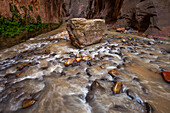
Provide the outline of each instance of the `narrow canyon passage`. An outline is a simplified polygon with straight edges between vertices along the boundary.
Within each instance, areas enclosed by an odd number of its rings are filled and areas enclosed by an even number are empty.
[[[170,89],[169,84],[165,82],[160,73],[163,71],[170,71],[170,42],[151,39],[134,35],[121,34],[109,29],[106,29],[102,37],[103,39],[101,43],[95,44],[81,49],[77,49],[71,45],[69,37],[64,23],[60,28],[54,31],[32,38],[25,42],[0,51],[0,112],[5,113],[74,113],[152,113],[150,112],[159,113],[169,113]]]

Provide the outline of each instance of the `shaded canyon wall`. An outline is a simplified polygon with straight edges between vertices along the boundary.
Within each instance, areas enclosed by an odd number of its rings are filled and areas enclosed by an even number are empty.
[[[166,36],[170,35],[170,22],[170,0],[0,0],[0,15],[7,17],[11,17],[12,15],[11,11],[10,10],[11,5],[15,5],[17,8],[20,14],[24,17],[25,13],[23,6],[27,9],[27,12],[28,18],[25,18],[30,22],[35,22],[38,15],[41,17],[42,22],[49,23],[56,23],[60,21],[61,19],[66,20],[77,17],[94,18],[101,18],[106,19],[106,22],[114,24],[114,27],[118,27],[129,26],[133,27],[141,32],[145,32],[145,33],[162,35]]]

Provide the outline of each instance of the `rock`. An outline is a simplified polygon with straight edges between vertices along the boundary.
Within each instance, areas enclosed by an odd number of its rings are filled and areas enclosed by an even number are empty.
[[[117,43],[121,43],[121,40],[118,40]]]
[[[125,91],[128,97],[133,100],[136,98],[135,94],[131,91],[133,90],[128,89]]]
[[[119,12],[119,16],[117,18],[117,22],[113,25],[117,28],[119,27],[130,26],[128,27],[132,26],[140,32],[145,32],[145,34],[161,35],[166,34],[168,35],[169,29],[168,30],[169,22],[170,20],[167,18],[170,18],[170,15],[166,13],[168,13],[168,4],[166,7],[165,3],[166,4],[169,2],[165,0],[124,0],[121,8]],[[165,15],[167,16],[164,16]]]
[[[22,107],[23,109],[28,107],[34,104],[35,104],[36,101],[34,100],[28,99],[24,99],[23,104],[22,102]]]
[[[116,31],[117,32],[124,32],[125,31],[125,27],[121,28],[117,28]]]
[[[83,59],[81,58],[76,58],[76,61],[79,62]]]
[[[80,48],[87,47],[85,46],[91,45],[97,43],[99,43],[102,39],[102,34],[105,28],[105,20],[101,19],[90,19],[88,20],[84,18],[74,18],[70,20],[69,21],[67,25],[67,30],[69,34],[71,42],[75,47]]]
[[[152,107],[149,103],[145,102],[143,106],[144,106],[145,110],[145,113],[152,113],[153,112],[153,108]]]
[[[77,58],[82,58],[82,55],[81,54],[77,54],[76,57]]]
[[[76,59],[75,58],[72,58],[68,59],[65,63],[64,62],[65,66],[69,66],[69,65],[73,64]]]
[[[84,56],[83,59],[84,61],[88,61],[92,60],[92,57],[88,56]]]
[[[121,82],[117,82],[113,87],[112,90],[114,94],[116,94],[120,93],[120,92],[122,88],[122,83]]]
[[[112,77],[115,77],[115,75],[120,75],[120,73],[117,69],[113,69],[108,72]]]
[[[162,72],[163,77],[165,81],[170,83],[170,72]]]

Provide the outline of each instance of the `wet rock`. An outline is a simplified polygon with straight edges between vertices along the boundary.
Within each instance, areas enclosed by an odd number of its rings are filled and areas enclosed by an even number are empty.
[[[117,69],[113,69],[108,72],[112,77],[115,77],[115,75],[120,75],[120,73]]]
[[[66,67],[67,66],[72,65],[76,59],[75,58],[71,58],[69,59],[64,63]]]
[[[89,77],[93,76],[90,74],[90,68],[88,68],[87,67],[86,72]]]
[[[152,113],[153,112],[153,108],[152,107],[149,103],[145,102],[143,105],[145,109],[145,113]]]
[[[163,77],[165,81],[170,83],[170,72],[162,72]]]
[[[125,31],[125,27],[121,28],[117,28],[116,31],[117,32],[124,32]]]
[[[84,61],[88,61],[92,60],[92,57],[88,56],[84,56],[83,59]]]
[[[23,109],[31,106],[34,104],[35,104],[36,101],[31,99],[24,99],[23,104],[22,102],[22,107]]]
[[[91,102],[94,98],[94,92],[91,91],[87,93],[86,98],[86,102]]]
[[[126,91],[127,96],[131,99],[134,100],[136,97],[134,93],[133,94],[132,90],[128,89]]]
[[[120,93],[120,92],[122,88],[122,83],[120,82],[116,82],[113,87],[112,90],[114,94],[116,94]]]
[[[94,19],[88,20],[84,18],[74,18],[70,20],[69,21],[67,25],[67,29],[70,37],[71,42],[75,47],[79,48],[83,48],[83,47],[97,43],[99,43],[100,42],[102,38],[102,34],[105,28],[105,20],[101,19]]]
[[[76,58],[76,61],[79,62],[83,59],[81,58]]]
[[[98,81],[94,81],[91,86],[90,89],[91,91],[100,90],[104,90],[104,86],[103,88]]]
[[[31,66],[31,63],[30,62],[27,62],[19,64],[18,63],[17,68],[18,70],[22,70],[23,69],[27,66]]]
[[[121,43],[121,40],[118,40],[117,43]]]

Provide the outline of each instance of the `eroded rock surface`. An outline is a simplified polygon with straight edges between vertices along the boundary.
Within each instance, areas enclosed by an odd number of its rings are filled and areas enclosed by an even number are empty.
[[[141,32],[145,32],[148,34],[154,34],[164,36],[168,36],[170,32],[170,18],[170,12],[169,14],[170,8],[170,0],[31,0],[23,1],[25,0],[15,1],[5,0],[1,0],[0,3],[0,15],[7,17],[11,17],[13,13],[9,10],[15,6],[18,11],[19,14],[26,19],[30,22],[36,22],[36,19],[39,14],[40,18],[41,16],[42,22],[49,23],[58,23],[61,19],[66,20],[70,19],[71,18],[100,18],[105,19],[107,23],[115,24],[113,25],[116,27],[124,27],[128,26],[133,27],[140,31]]]
[[[74,46],[78,48],[82,48],[86,46],[100,42],[102,38],[102,33],[104,32],[105,26],[105,20],[101,19],[90,19],[88,20],[84,18],[74,18],[70,20],[69,21],[67,25],[67,29],[70,37],[71,42]]]

